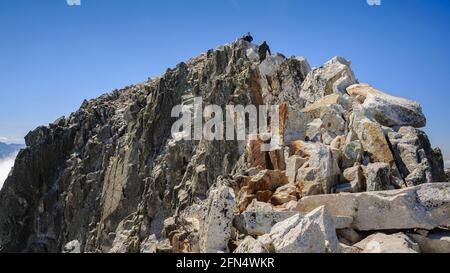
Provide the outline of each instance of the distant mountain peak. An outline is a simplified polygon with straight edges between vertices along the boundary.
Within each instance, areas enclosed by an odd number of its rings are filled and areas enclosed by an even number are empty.
[[[17,152],[21,149],[24,148],[24,145],[20,144],[9,144],[1,142],[0,143],[0,159],[8,157]]]

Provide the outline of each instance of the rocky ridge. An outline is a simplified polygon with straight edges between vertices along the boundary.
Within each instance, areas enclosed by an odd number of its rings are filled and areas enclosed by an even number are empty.
[[[44,127],[39,127],[26,136],[27,147],[18,154],[13,171],[0,193],[0,252],[235,252],[240,253],[303,252],[449,252],[450,185],[447,181],[441,150],[432,148],[425,133],[419,129],[427,124],[419,103],[389,95],[366,84],[359,83],[347,60],[337,57],[313,70],[304,57],[285,57],[279,53],[259,61],[258,46],[240,40],[210,51],[168,70],[163,76],[104,95],[96,99],[83,102],[79,110]],[[171,117],[171,110],[176,105],[192,106],[194,97],[202,97],[204,104],[280,105],[282,146],[278,151],[261,152],[262,141],[174,141],[169,130],[176,119]]]

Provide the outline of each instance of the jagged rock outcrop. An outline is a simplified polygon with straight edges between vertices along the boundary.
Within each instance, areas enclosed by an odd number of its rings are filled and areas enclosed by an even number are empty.
[[[35,129],[26,136],[26,148],[19,153],[13,170],[0,193],[0,252],[239,252],[361,252],[368,245],[355,246],[364,236],[359,231],[382,231],[387,229],[403,232],[418,228],[428,230],[449,227],[449,184],[431,184],[446,180],[441,150],[432,148],[424,132],[417,129],[426,124],[420,105],[411,101],[390,96],[367,85],[359,84],[347,60],[337,56],[321,67],[312,69],[304,57],[286,57],[278,53],[260,62],[257,45],[238,39],[233,43],[219,47],[168,70],[162,76],[83,102],[79,110],[46,126]],[[223,108],[227,105],[277,105],[280,113],[280,145],[273,151],[260,150],[266,143],[260,134],[256,139],[236,140],[179,140],[171,137],[171,127],[178,118],[171,115],[174,106],[183,105],[183,112],[195,113],[195,97],[200,97],[203,105],[214,104]],[[416,240],[410,235],[411,240],[428,251],[423,238]]]
[[[395,126],[411,126],[419,128],[426,126],[426,119],[422,112],[422,109],[419,103],[402,98],[391,96],[373,88],[371,86],[363,84],[351,85],[347,90],[350,95],[355,96],[359,96],[365,101],[362,105],[363,109],[379,123],[384,126],[392,127]]]
[[[269,253],[269,252],[266,248],[263,243],[257,240],[250,236],[247,236],[240,244],[238,248],[233,252],[236,253],[253,253],[257,254],[262,253]]]
[[[200,251],[208,253],[224,252],[228,252],[228,243],[231,237],[232,221],[236,205],[236,202],[233,190],[230,188],[222,185],[211,190],[206,206],[207,210],[204,213],[200,225],[201,227],[199,235],[200,239]]]
[[[297,212],[291,211],[277,211],[273,209],[271,205],[266,203],[260,202],[255,199],[249,207],[242,213],[236,216],[234,226],[238,229],[239,233],[254,236],[260,236],[269,233],[273,226],[278,223],[281,222],[294,215]]]
[[[407,188],[400,190],[369,192],[354,194],[345,193],[341,194],[310,196],[302,198],[297,205],[298,212],[306,213],[322,206],[326,206],[330,213],[335,216],[347,216],[353,218],[352,228],[363,231],[378,230],[383,230],[422,229],[431,230],[441,227],[450,227],[450,183],[434,183],[432,184],[424,184],[420,186]]]
[[[321,207],[311,212],[303,217],[299,213],[288,219],[275,225],[270,232],[270,236],[273,242],[273,245],[277,253],[335,253],[339,252],[339,245],[336,233],[336,227],[333,219],[328,213],[325,207]]]
[[[300,95],[309,105],[328,95],[333,94],[346,93],[346,88],[353,84],[358,83],[355,76],[350,68],[350,62],[340,57],[335,57],[324,65],[311,71],[306,77],[302,85]]]
[[[412,127],[400,127],[397,132],[388,132],[388,138],[392,146],[396,160],[397,165],[407,185],[411,186],[418,185],[426,181],[430,183],[434,181],[446,181],[441,151],[438,149],[432,149],[429,141],[427,135],[423,132]]]
[[[387,235],[382,233],[377,233],[370,236],[355,245],[358,248],[362,250],[361,253],[418,253],[420,250],[418,244],[413,241],[407,236],[401,233],[391,235]]]

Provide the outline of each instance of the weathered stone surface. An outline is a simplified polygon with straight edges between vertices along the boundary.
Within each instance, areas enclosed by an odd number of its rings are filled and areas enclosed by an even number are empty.
[[[345,245],[347,244],[340,243],[341,253],[346,254],[356,254],[361,252],[361,249],[351,246]]]
[[[259,241],[250,236],[247,236],[239,245],[237,249],[233,252],[236,253],[251,253],[256,254],[269,253],[269,252],[263,244]]]
[[[417,242],[420,248],[420,252],[425,253],[450,253],[450,231],[436,231],[438,232],[433,232],[425,236],[419,234],[407,233],[407,234],[413,241]]]
[[[136,235],[136,228],[134,225],[133,216],[125,218],[123,221],[122,220],[116,230],[113,242],[112,247],[109,251],[111,253],[137,253],[139,250],[139,242],[138,244],[139,239]]]
[[[286,160],[284,150],[280,149],[272,151],[269,152],[269,157],[274,170],[278,170],[285,171],[286,169]]]
[[[259,66],[259,70],[262,76],[270,76],[274,74],[285,60],[286,59],[280,56],[268,56]]]
[[[205,253],[228,252],[228,242],[231,237],[231,230],[233,217],[236,204],[234,193],[231,188],[224,186],[218,186],[217,188],[210,191],[207,205],[205,213],[201,223],[200,234],[201,241],[200,242],[200,251]]]
[[[257,73],[251,73],[251,87],[252,93],[259,94],[260,99],[256,100],[259,105],[269,101],[274,101],[273,105],[277,104],[288,103],[294,110],[298,106],[303,106],[304,102],[299,96],[299,92],[301,84],[310,70],[310,67],[305,58],[294,56],[289,58],[279,55],[271,57],[282,62],[267,62],[270,71],[261,73],[259,67],[261,64],[253,62],[251,70],[253,71],[257,71]]]
[[[353,117],[351,121],[351,127],[357,136],[363,147],[365,152],[370,156],[371,162],[382,162],[392,164],[394,161],[394,157],[391,151],[383,130],[381,126],[377,123],[372,121],[365,116],[364,111],[360,105],[354,104],[354,110],[352,115]]]
[[[299,189],[300,187],[301,192],[300,196],[307,196],[324,194],[324,192],[322,184],[318,182],[312,181],[299,181],[298,184]]]
[[[338,94],[332,94],[324,97],[305,107],[301,110],[302,113],[307,114],[312,117],[319,117],[322,112],[325,108],[330,107],[339,103],[341,98],[342,97]]]
[[[262,169],[267,169],[269,164],[270,164],[267,159],[267,152],[263,152],[261,145],[265,145],[263,141],[259,139],[255,139],[257,140],[250,140],[248,146],[248,162],[250,165],[250,167],[254,167]]]
[[[334,220],[335,225],[336,229],[342,229],[351,228],[353,223],[353,217],[349,216],[332,216],[332,217]]]
[[[346,229],[339,229],[335,232],[337,232],[337,235],[340,241],[343,239],[349,243],[349,244],[353,245],[362,240],[363,238],[363,236],[358,233],[353,229],[349,228],[344,228]]]
[[[293,211],[274,211],[271,205],[254,200],[247,210],[234,218],[235,225],[241,233],[250,235],[257,236],[263,235],[269,233],[272,227],[277,223],[283,221],[297,213]]]
[[[420,228],[421,229],[431,230],[438,227],[450,227],[450,219],[448,216],[450,212],[450,183],[436,183],[434,184],[424,184],[420,186],[397,190],[377,192],[371,192],[352,194],[344,193],[340,194],[311,196],[303,197],[298,203],[297,210],[302,213],[307,213],[321,206],[326,206],[330,213],[335,216],[349,216],[353,218],[352,228],[363,231],[372,230],[395,230]]]
[[[438,182],[445,182],[445,177],[443,159],[441,151],[438,149],[432,149],[429,140],[425,133],[412,127],[402,127],[396,132],[392,132],[388,133],[390,143],[392,144],[392,147],[399,170],[406,182],[408,186],[415,186],[423,183]]]
[[[296,182],[297,181],[296,176],[297,178],[297,172],[300,167],[307,161],[306,159],[300,156],[293,155],[287,159],[286,166],[286,174],[288,178],[288,182],[292,184]]]
[[[156,248],[156,253],[173,253],[173,249],[170,243],[169,239],[165,239],[163,240],[158,242]]]
[[[277,206],[274,207],[274,210],[279,211],[295,211],[295,209],[297,205],[297,201],[290,201],[286,203],[281,205]]]
[[[354,166],[355,163],[359,163],[362,161],[363,157],[363,153],[364,151],[360,141],[351,141],[347,143],[346,143],[343,149],[343,155],[342,168],[345,169],[349,168]]]
[[[344,170],[343,175],[344,181],[348,181],[346,183],[342,183],[338,185],[335,186],[334,191],[336,193],[346,192],[353,193],[361,192],[366,190],[366,177],[365,179],[363,168],[358,165]]]
[[[255,198],[259,201],[268,202],[271,200],[272,196],[276,189],[284,185],[288,184],[288,179],[283,171],[276,170],[262,170],[255,176],[249,179],[244,179],[241,190],[239,191],[238,200],[238,206],[240,211],[244,211],[247,207]]]
[[[401,233],[391,235],[387,235],[382,233],[377,233],[368,237],[362,241],[356,244],[355,247],[362,249],[362,253],[419,253],[420,251],[418,244],[414,242],[409,238],[405,234]]]
[[[65,245],[62,252],[65,253],[81,253],[81,246],[79,241],[77,240],[75,240],[70,242]]]
[[[196,253],[200,252],[200,236],[199,232],[200,228],[200,223],[203,223],[201,215],[205,209],[201,206],[193,205],[179,216],[173,230],[165,237],[169,238],[174,253]]]
[[[246,209],[252,202],[254,200],[257,198],[256,194],[248,194],[247,192],[243,191],[239,191],[238,204],[238,208],[239,212],[242,212],[246,210]]]
[[[273,241],[274,248],[277,253],[334,253],[339,252],[339,243],[336,234],[336,229],[333,218],[328,213],[324,207],[321,207],[311,212],[303,218],[298,215],[296,215],[274,226],[270,234]]]
[[[259,136],[254,140],[250,140],[247,147],[248,155],[248,162],[251,168],[268,169],[280,170],[282,171],[286,170],[286,161],[283,149],[281,149],[270,151],[265,151],[263,147],[267,142],[262,141]]]
[[[380,191],[392,189],[394,188],[391,185],[391,169],[389,164],[385,163],[372,163],[367,166],[367,175],[366,179],[367,191]]]
[[[334,157],[330,148],[322,144],[315,143],[300,142],[301,147],[299,151],[301,155],[307,157],[308,161],[298,170],[297,177],[297,181],[304,183],[320,183],[324,193],[330,193],[334,185],[338,183],[341,172],[336,160]]]
[[[273,245],[273,241],[269,234],[265,234],[265,235],[260,236],[256,239],[270,252],[268,253],[275,253],[275,249]]]
[[[153,234],[146,238],[144,240],[141,244],[140,251],[140,253],[156,253],[156,250],[158,242],[156,235]]]
[[[307,124],[306,128],[306,138],[308,141],[317,142],[322,142],[323,125],[323,121],[320,119],[314,119],[313,121]]]
[[[445,173],[446,175],[447,181],[450,182],[450,169],[446,169]]]
[[[270,200],[271,203],[276,206],[281,205],[282,205],[291,201],[297,201],[298,197],[299,197],[298,190],[297,186],[293,184],[288,184],[278,188],[272,196]]]
[[[294,141],[305,138],[306,130],[306,124],[309,122],[308,119],[305,119],[304,114],[297,108],[303,107],[303,102],[302,105],[297,107],[293,107],[292,105],[286,105],[282,104],[280,107],[280,130],[282,137],[282,143],[285,145],[290,145]]]
[[[368,113],[379,123],[384,126],[392,127],[395,126],[411,126],[419,128],[426,126],[426,119],[422,112],[422,108],[418,103],[402,98],[391,96],[373,88],[366,84],[356,84],[358,85],[353,85],[347,88],[347,92],[351,95],[360,95],[365,97],[363,105],[364,110]]]
[[[308,74],[302,85],[300,96],[310,104],[326,96],[334,93],[338,94],[342,94],[346,92],[346,88],[357,82],[355,77],[350,67],[350,62],[340,57],[335,57],[322,66],[314,69]]]
[[[345,104],[347,102],[338,94],[332,94],[334,95],[329,95],[306,107],[301,110],[302,115],[300,120],[303,125],[305,131],[306,128],[305,137],[307,141],[321,142],[328,145],[338,136],[345,135],[347,123],[345,119],[346,115],[346,111],[341,104]]]
[[[243,189],[251,193],[255,193],[259,191],[269,190],[270,191],[275,191],[279,187],[287,184],[288,182],[285,172],[283,172],[276,170],[275,171],[271,170],[264,170],[259,173],[249,181],[246,189]]]

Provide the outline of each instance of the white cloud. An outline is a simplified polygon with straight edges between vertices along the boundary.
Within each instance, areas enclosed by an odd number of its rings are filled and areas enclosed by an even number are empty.
[[[12,167],[13,167],[16,155],[17,154],[15,154],[8,157],[0,160],[0,190],[2,187],[4,182],[8,176],[10,172]]]
[[[66,0],[67,5],[72,6],[80,6],[81,4],[81,0]]]
[[[8,137],[0,136],[0,142],[2,142],[8,144],[24,144],[24,138],[22,137],[12,137],[14,138]]]

